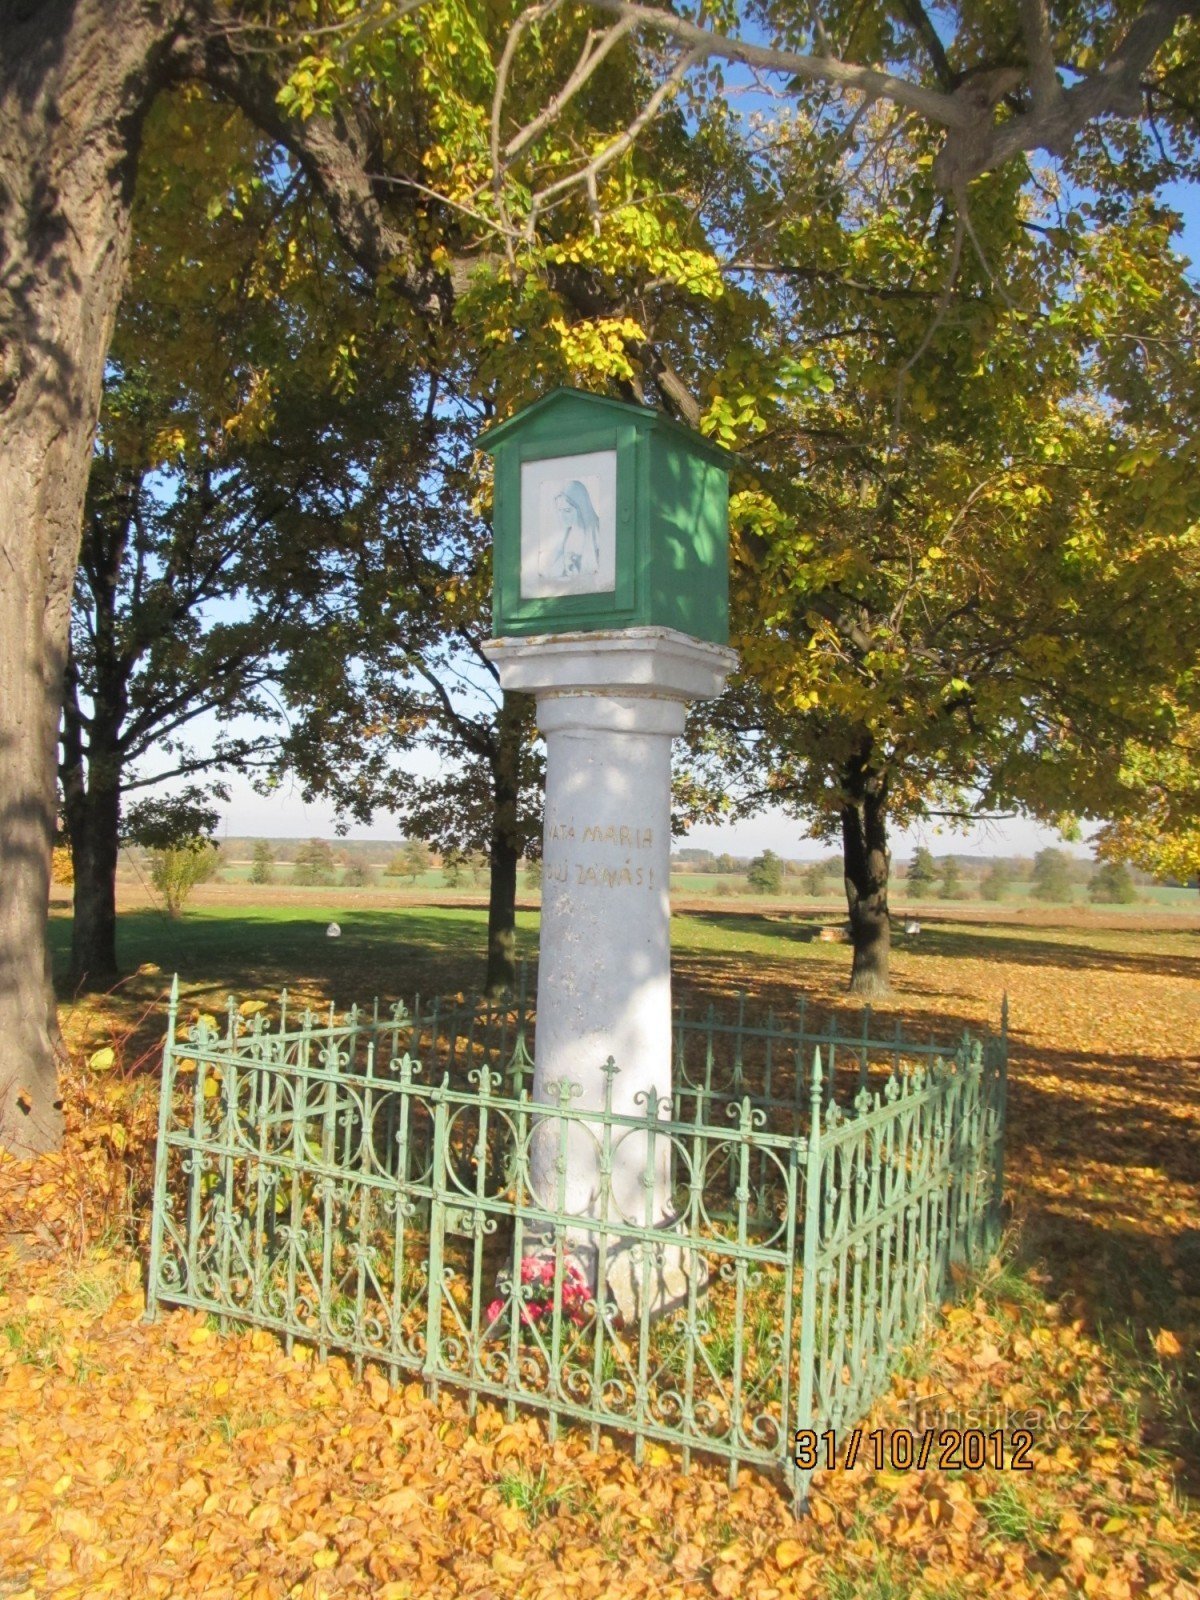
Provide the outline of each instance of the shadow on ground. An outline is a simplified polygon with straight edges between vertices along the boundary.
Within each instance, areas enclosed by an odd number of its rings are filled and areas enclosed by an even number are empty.
[[[1181,953],[1178,948],[1181,938],[1195,938],[1195,930],[1185,924],[1176,929],[1096,929],[1089,942],[1071,937],[1070,932],[1052,928],[1034,930],[1024,923],[1000,920],[979,924],[922,920],[920,935],[907,937],[897,927],[892,936],[895,950],[945,958],[993,959],[1025,965],[1048,966],[1071,970],[1104,970],[1163,975],[1200,980],[1200,939],[1195,954]],[[727,938],[730,944],[749,935],[803,946],[814,944],[822,927],[838,926],[837,919],[790,912],[760,913],[696,910],[686,913],[690,920]],[[1134,939],[1142,947],[1134,951],[1116,946]],[[1110,940],[1115,948],[1101,947]]]
[[[121,914],[119,954],[123,968],[132,974],[145,963],[154,963],[166,976],[178,971],[185,994],[195,997],[215,986],[223,996],[236,972],[238,997],[266,990],[317,990],[339,1007],[437,993],[469,992],[482,984],[486,951],[486,918],[479,910],[462,908],[405,908],[402,912],[345,910],[334,904],[266,912],[240,907],[235,915],[195,913],[173,921],[150,909]],[[69,1006],[73,998],[65,979],[70,937],[70,920],[53,919],[50,926],[60,1000]],[[518,953],[531,952],[536,934],[518,926]],[[332,921],[341,929],[337,938],[327,936]]]

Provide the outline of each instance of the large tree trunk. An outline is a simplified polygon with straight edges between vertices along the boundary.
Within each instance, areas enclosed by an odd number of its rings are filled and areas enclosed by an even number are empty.
[[[111,518],[96,514],[86,525],[82,562],[90,593],[91,673],[91,713],[86,717],[80,703],[79,669],[71,643],[64,675],[59,776],[65,825],[75,869],[70,977],[73,992],[110,989],[118,974],[116,947],[116,875],[119,852],[123,757],[120,734],[128,709],[129,679],[135,657],[118,649],[117,603],[120,575],[131,519],[128,513]]]
[[[81,803],[64,807],[74,867],[73,916],[70,979],[73,991],[104,991],[117,979],[115,886],[119,847],[120,792],[114,783],[93,781]]]
[[[853,960],[849,991],[868,996],[889,991],[890,918],[887,896],[890,856],[887,843],[887,776],[871,766],[873,743],[867,736],[842,773],[843,803],[841,812],[844,874],[853,949]]]
[[[496,998],[514,987],[516,972],[515,937],[515,907],[519,853],[508,838],[495,831],[490,844],[490,877],[487,968],[485,979],[485,995]]]
[[[154,63],[168,37],[173,5],[61,0],[34,6],[0,1],[0,440],[0,884],[0,1144],[14,1151],[42,1151],[58,1142],[62,1125],[57,1097],[53,998],[44,957],[55,805],[55,757],[74,570],[104,363],[127,264],[131,202],[140,123],[152,94]]]
[[[277,83],[256,52],[241,49],[225,7],[191,0],[0,0],[0,1145],[19,1150],[48,1149],[62,1134],[56,1095],[53,1000],[44,958],[54,812],[55,744],[76,557],[104,365],[128,260],[131,206],[143,120],[159,88],[184,76],[199,76],[236,101],[265,131],[287,143],[319,184],[344,247],[371,273],[391,265],[397,288],[428,309],[443,313],[453,294],[449,280],[426,270],[411,239],[385,218],[370,171],[373,147],[369,132],[353,115],[287,120],[276,103]]]
[[[497,997],[514,987],[516,972],[515,939],[515,912],[518,864],[523,846],[518,827],[518,812],[524,708],[521,696],[505,695],[498,721],[495,753],[492,760],[493,818],[489,850],[490,872],[487,966],[484,989],[486,996]]]

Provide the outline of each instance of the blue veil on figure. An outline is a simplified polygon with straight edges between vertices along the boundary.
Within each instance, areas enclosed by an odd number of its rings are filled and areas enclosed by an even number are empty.
[[[591,576],[598,572],[600,561],[600,521],[586,486],[578,480],[571,480],[553,497],[563,534],[555,559],[558,576],[566,578],[577,574]]]

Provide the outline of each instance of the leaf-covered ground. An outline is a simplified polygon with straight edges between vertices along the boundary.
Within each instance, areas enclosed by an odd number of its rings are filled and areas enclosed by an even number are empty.
[[[1014,1217],[1009,1260],[965,1284],[930,1339],[911,1349],[867,1428],[1033,1426],[1033,1471],[875,1471],[867,1450],[855,1469],[817,1475],[811,1516],[797,1524],[775,1484],[745,1471],[732,1492],[715,1466],[682,1475],[671,1453],[657,1448],[639,1470],[615,1441],[593,1454],[580,1434],[549,1444],[541,1424],[484,1411],[470,1422],[460,1402],[318,1364],[261,1333],[222,1335],[188,1312],[144,1324],[138,1234],[154,1120],[153,1061],[138,1058],[162,1023],[154,1006],[162,975],[146,971],[107,1003],[71,1009],[70,1138],[62,1157],[0,1168],[0,1596],[637,1596],[962,1596],[978,1594],[1196,1597],[1200,1555],[1194,1511],[1200,1266],[1200,938],[1185,926],[1103,926],[1080,917],[1075,925],[937,923],[895,958],[896,996],[881,1012],[944,1034],[996,1018],[1002,991],[1010,995],[1013,1037],[1008,1189]],[[843,1005],[845,951],[809,942],[809,928],[786,914],[741,916],[721,909],[678,919],[678,984],[699,1001],[744,987],[781,1005],[801,986],[818,1004]],[[457,987],[467,977],[459,939],[412,949],[423,989]],[[214,938],[189,1003],[247,987]],[[381,952],[375,968],[362,946],[355,978],[385,994],[398,988]],[[347,996],[314,951],[308,990]],[[112,1065],[82,1063],[112,1042]]]

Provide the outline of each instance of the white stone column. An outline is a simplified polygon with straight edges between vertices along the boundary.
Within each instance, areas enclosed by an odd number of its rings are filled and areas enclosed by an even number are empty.
[[[649,1091],[671,1103],[671,1017],[669,903],[671,743],[683,730],[688,703],[717,695],[736,662],[735,652],[668,629],[645,627],[621,631],[496,640],[484,647],[506,690],[534,693],[547,754],[534,1098],[552,1105],[562,1081],[579,1086],[571,1105],[600,1112],[605,1104],[606,1060],[616,1062],[611,1105],[617,1115],[644,1116]],[[576,1128],[568,1141],[565,1175],[556,1138],[534,1138],[530,1171],[536,1193],[551,1203],[563,1187],[567,1211],[595,1219],[600,1209],[600,1141]],[[640,1226],[647,1221],[646,1134],[615,1133],[609,1221]],[[669,1151],[666,1140],[655,1142],[652,1220],[669,1226]]]

